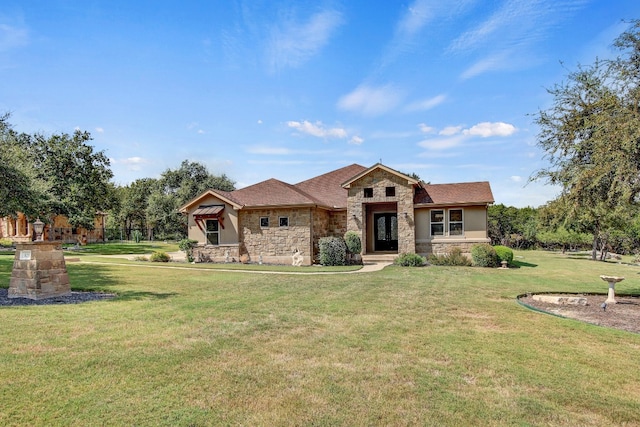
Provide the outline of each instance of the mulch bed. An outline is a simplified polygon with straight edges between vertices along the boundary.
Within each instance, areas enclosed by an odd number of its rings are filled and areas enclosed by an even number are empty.
[[[519,301],[524,304],[545,312],[606,327],[614,328],[636,333],[640,333],[640,297],[636,296],[616,296],[617,304],[608,304],[604,310],[601,305],[607,298],[606,294],[601,295],[585,294],[564,294],[556,293],[547,295],[587,298],[587,306],[575,305],[561,305],[543,302],[534,300],[531,294],[520,296]]]
[[[0,306],[15,306],[38,305],[72,304],[109,299],[113,298],[117,295],[107,293],[95,292],[78,292],[72,291],[70,295],[49,298],[38,300],[34,300],[26,298],[8,298],[8,289],[2,288],[0,291]]]

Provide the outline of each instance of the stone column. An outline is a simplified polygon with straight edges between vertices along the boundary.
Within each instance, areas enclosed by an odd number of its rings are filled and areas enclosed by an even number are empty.
[[[35,300],[67,295],[71,293],[69,280],[61,244],[56,242],[29,242],[16,244],[16,250],[8,294],[8,298],[27,298]]]

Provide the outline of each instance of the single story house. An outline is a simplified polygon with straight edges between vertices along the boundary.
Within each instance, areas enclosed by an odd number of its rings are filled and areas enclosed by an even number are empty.
[[[427,184],[379,163],[367,168],[356,163],[295,184],[289,184],[272,178],[254,185],[230,192],[211,189],[198,196],[181,207],[180,212],[188,216],[188,237],[199,242],[193,253],[197,261],[227,261],[245,259],[255,262],[290,264],[294,252],[299,252],[304,258],[303,264],[311,264],[319,258],[319,238],[330,236],[343,236],[349,229],[360,234],[364,255],[380,253],[417,253],[423,255],[446,253],[451,247],[458,247],[468,255],[473,244],[489,242],[487,209],[494,201],[489,182],[476,182],[445,184]]]

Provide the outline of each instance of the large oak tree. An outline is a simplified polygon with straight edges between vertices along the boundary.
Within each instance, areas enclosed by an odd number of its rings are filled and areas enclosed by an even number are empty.
[[[597,60],[593,65],[580,67],[568,75],[567,81],[556,85],[547,91],[553,96],[553,105],[549,108],[538,112],[536,121],[540,128],[538,144],[545,152],[550,165],[534,174],[534,179],[546,179],[550,183],[562,186],[561,204],[564,208],[562,215],[566,225],[593,234],[593,258],[598,246],[602,247],[608,233],[623,226],[631,217],[632,210],[627,208],[637,204],[640,188],[640,21],[634,21],[628,30],[615,40],[614,46],[620,53],[614,60]]]

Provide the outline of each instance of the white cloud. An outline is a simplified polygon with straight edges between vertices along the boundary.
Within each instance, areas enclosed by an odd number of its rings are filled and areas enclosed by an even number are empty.
[[[450,126],[443,128],[439,133],[439,135],[448,136],[456,135],[462,131],[462,126]]]
[[[420,123],[418,126],[421,132],[424,133],[433,133],[435,130],[436,129],[423,123]]]
[[[263,124],[263,122],[260,118],[257,122],[257,124]]]
[[[95,130],[98,133],[104,133],[104,129],[101,127],[96,127]]]
[[[488,137],[497,136],[509,136],[513,134],[517,131],[516,127],[510,124],[502,122],[482,122],[471,127],[463,132],[467,135],[480,136],[484,138]]]
[[[397,29],[398,33],[407,36],[412,36],[421,30],[426,24],[432,16],[429,6],[429,1],[425,0],[416,0],[407,8],[406,12],[398,24]]]
[[[468,138],[464,135],[457,135],[444,138],[436,138],[422,141],[417,144],[424,148],[431,150],[443,150],[453,148],[459,146]]]
[[[547,38],[549,33],[562,24],[566,17],[574,14],[586,4],[588,0],[568,0],[562,1],[548,0],[523,1],[519,0],[508,0],[495,4],[499,6],[494,8],[478,25],[460,34],[449,46],[447,50],[451,53],[458,54],[467,54],[473,52],[481,52],[486,53],[486,57],[476,62],[461,75],[465,79],[489,71],[527,67],[539,62],[539,55],[534,53],[532,47]]]
[[[446,100],[447,96],[442,94],[437,96],[419,101],[414,102],[408,105],[405,109],[407,111],[423,111],[431,109],[443,103]]]
[[[442,129],[438,134],[443,137],[424,140],[418,143],[419,146],[431,150],[443,150],[453,148],[461,145],[468,140],[477,137],[485,138],[490,137],[506,137],[511,135],[517,131],[516,127],[510,124],[502,122],[481,122],[465,130],[462,126],[449,126]]]
[[[510,177],[510,181],[513,182],[518,183],[522,182],[522,177],[520,176],[515,175]]]
[[[287,126],[296,130],[301,133],[321,138],[338,138],[342,139],[347,138],[348,135],[346,130],[342,128],[327,128],[322,122],[318,121],[314,123],[305,120],[301,122],[297,121],[291,121],[287,122]]]
[[[269,36],[268,55],[268,60],[271,71],[275,71],[287,67],[298,67],[315,55],[325,46],[334,32],[343,22],[342,14],[333,10],[326,10],[313,15],[307,22],[303,23],[289,21],[280,23],[271,29]]]
[[[512,52],[501,52],[499,53],[490,55],[478,61],[465,70],[460,76],[464,80],[471,78],[489,71],[493,71],[507,68],[515,65],[510,61],[509,54]]]
[[[361,145],[364,141],[364,139],[358,136],[355,136],[355,135],[350,139],[349,144],[357,145]]]
[[[133,171],[138,171],[142,170],[143,166],[151,162],[149,160],[138,156],[133,156],[135,157],[130,157],[121,159],[117,159],[111,158],[110,160],[111,164],[116,165],[118,164],[126,166],[126,170]]]
[[[357,112],[367,116],[375,116],[383,114],[395,109],[404,97],[404,94],[398,89],[390,85],[379,87],[373,87],[365,85],[361,85],[350,93],[340,98],[337,105],[342,110]]]

